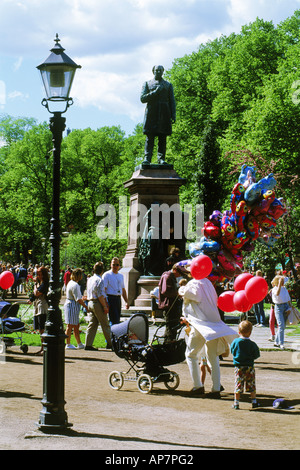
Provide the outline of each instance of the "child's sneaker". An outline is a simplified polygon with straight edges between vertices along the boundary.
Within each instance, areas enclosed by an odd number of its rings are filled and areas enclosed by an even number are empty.
[[[239,404],[234,404],[233,403],[232,408],[238,410],[239,408]]]
[[[77,349],[84,349],[85,347],[83,343],[81,343],[77,345]]]

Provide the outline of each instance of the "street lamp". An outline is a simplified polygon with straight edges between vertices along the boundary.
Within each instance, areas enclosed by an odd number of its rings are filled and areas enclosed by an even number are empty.
[[[59,44],[60,40],[56,33],[55,45],[46,61],[37,67],[40,71],[46,95],[41,104],[53,115],[50,119],[50,128],[53,138],[53,182],[52,213],[50,233],[51,255],[51,264],[49,290],[48,296],[49,300],[49,305],[43,338],[44,359],[43,364],[43,397],[42,402],[43,408],[40,414],[38,425],[42,431],[62,430],[72,425],[68,423],[67,414],[64,409],[65,402],[64,397],[65,373],[64,369],[65,357],[65,335],[63,327],[62,316],[59,306],[61,292],[59,280],[60,269],[60,258],[59,254],[60,244],[60,163],[61,143],[66,120],[62,115],[74,101],[69,96],[76,69],[82,67],[77,64],[64,53],[64,48]],[[50,103],[54,103],[60,107],[60,102],[64,103],[64,109],[59,111],[52,111],[48,108]]]
[[[47,238],[43,237],[41,239],[43,250],[43,266],[45,266],[45,249],[46,239]]]

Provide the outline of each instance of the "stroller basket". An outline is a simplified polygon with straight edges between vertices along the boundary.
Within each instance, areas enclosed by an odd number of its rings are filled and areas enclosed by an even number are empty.
[[[183,338],[170,343],[152,345],[153,350],[158,361],[161,365],[166,366],[179,363],[184,361],[185,357],[186,343]]]
[[[176,320],[170,324],[174,334],[174,340],[169,342],[165,342],[164,330],[165,326],[163,325],[159,326],[156,330],[154,334],[152,339],[151,346],[158,360],[162,365],[167,366],[185,361],[185,357],[186,343],[184,338],[180,338],[181,333],[183,329],[184,325],[179,324]]]

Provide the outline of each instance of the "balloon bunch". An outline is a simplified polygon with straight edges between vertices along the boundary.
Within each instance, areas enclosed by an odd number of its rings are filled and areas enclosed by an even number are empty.
[[[241,312],[246,312],[250,310],[254,304],[261,302],[267,295],[268,291],[268,285],[266,280],[260,276],[254,276],[250,273],[244,272],[236,277],[233,287],[234,291],[228,290],[219,295],[217,305],[222,311],[229,313],[237,310]],[[191,260],[184,260],[179,262],[178,265],[185,266],[189,266],[191,275],[194,279],[199,280],[206,278],[210,279],[210,275],[213,265],[212,261],[208,255],[199,255]]]
[[[0,288],[4,290],[6,290],[13,286],[14,282],[14,276],[12,272],[10,271],[5,271],[1,273],[0,278]]]
[[[210,216],[208,221],[204,222],[203,235],[200,241],[189,245],[189,251],[192,258],[205,254],[211,258],[213,265],[212,270],[208,278],[214,282],[220,282],[238,275],[243,271],[243,253],[252,251],[254,247],[253,242],[257,241],[272,248],[280,235],[271,233],[277,224],[277,220],[287,212],[282,200],[276,198],[274,189],[276,182],[272,173],[256,182],[255,168],[243,164],[238,181],[233,187],[230,202],[230,209],[222,213],[216,209]]]
[[[253,305],[262,301],[266,296],[268,292],[268,285],[266,280],[260,276],[254,276],[249,273],[243,273],[236,277],[233,285],[234,291],[225,291],[218,297],[218,306],[222,311],[231,312],[237,310],[241,312],[246,312],[251,309]]]

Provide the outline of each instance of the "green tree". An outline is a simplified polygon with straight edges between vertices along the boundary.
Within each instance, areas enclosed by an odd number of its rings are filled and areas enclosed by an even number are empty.
[[[89,229],[88,231],[71,234],[65,242],[60,252],[60,258],[61,266],[69,265],[73,268],[78,267],[85,269],[86,273],[91,273],[94,264],[97,262],[102,260],[106,269],[109,269],[111,260],[115,256],[122,258],[125,254],[127,242],[118,238],[112,239],[100,239],[97,235],[95,229]]]
[[[45,123],[33,127],[22,134],[21,140],[13,141],[5,147],[5,151],[3,152],[0,200],[0,213],[2,225],[0,240],[1,252],[13,252],[16,261],[20,261],[21,258],[27,261],[29,250],[38,255],[41,251],[41,238],[49,235],[49,227],[51,200],[52,171],[51,147],[52,149],[51,135]]]
[[[96,224],[97,220],[96,212],[98,205],[106,203],[117,205],[119,192],[119,183],[118,172],[122,162],[121,158],[124,146],[124,132],[118,127],[104,127],[95,131],[90,129],[72,131],[64,141],[62,151],[62,175],[61,192],[62,226],[67,227],[71,226],[77,231],[83,231]]]

